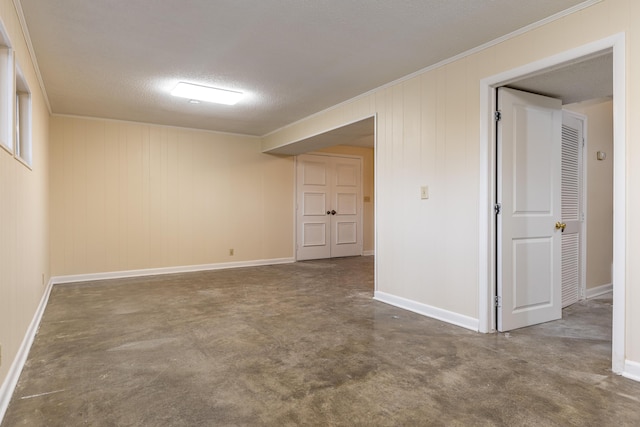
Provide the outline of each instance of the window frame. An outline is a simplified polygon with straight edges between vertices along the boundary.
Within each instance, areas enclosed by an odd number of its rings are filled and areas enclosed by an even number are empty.
[[[13,118],[14,157],[19,161],[32,170],[33,160],[32,121],[31,100],[31,91],[24,75],[17,61],[14,61],[15,67],[15,80],[13,102]]]
[[[0,147],[13,156],[15,151],[13,131],[14,123],[14,108],[13,93],[15,93],[15,83],[14,54],[3,24],[0,20]]]

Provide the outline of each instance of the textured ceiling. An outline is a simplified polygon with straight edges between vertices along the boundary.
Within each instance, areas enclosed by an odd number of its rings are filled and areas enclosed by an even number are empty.
[[[20,0],[53,113],[118,119],[255,135],[263,135],[312,114],[579,4],[581,0],[401,0],[390,1],[356,0],[108,0]],[[186,81],[247,92],[247,98],[234,106],[192,104],[168,94],[178,81]]]
[[[541,94],[563,100],[563,105],[600,98],[605,98],[613,96],[613,55],[610,51],[596,56],[587,58],[568,64],[564,64],[523,79],[509,85],[511,87]]]

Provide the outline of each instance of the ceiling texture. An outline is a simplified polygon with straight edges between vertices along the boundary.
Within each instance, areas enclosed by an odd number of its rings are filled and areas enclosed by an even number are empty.
[[[577,0],[189,0],[19,0],[50,104],[53,113],[123,120],[261,136],[315,113],[442,61],[585,2]],[[183,81],[244,92],[247,96],[234,106],[205,103],[195,104],[168,94],[179,81]]]

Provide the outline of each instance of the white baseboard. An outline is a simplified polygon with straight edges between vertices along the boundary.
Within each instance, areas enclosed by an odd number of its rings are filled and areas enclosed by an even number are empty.
[[[292,263],[295,262],[295,258],[279,258],[273,259],[244,261],[196,265],[169,267],[121,271],[84,274],[75,275],[57,276],[52,278],[53,285],[59,284],[112,279],[138,277],[193,272],[245,267],[248,267]]]
[[[10,367],[6,377],[0,388],[0,423],[2,422],[18,381],[38,329],[48,301],[53,285],[53,281],[49,280],[36,310],[16,355]]]
[[[368,251],[363,251],[362,256],[373,256],[375,255],[375,251],[374,250],[370,250]]]
[[[614,286],[610,283],[587,289],[586,290],[586,299],[588,299],[596,297],[605,294],[609,292],[612,292]]]
[[[622,374],[622,376],[632,380],[640,382],[640,363],[635,361],[625,360],[624,367]]]
[[[453,312],[428,305],[404,298],[378,291],[374,292],[374,300],[382,302],[410,311],[451,324],[475,331],[479,331],[479,323],[478,319],[473,318]]]

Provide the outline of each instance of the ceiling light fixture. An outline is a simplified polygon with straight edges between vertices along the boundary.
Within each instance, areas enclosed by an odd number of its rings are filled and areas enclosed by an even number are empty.
[[[175,88],[171,92],[172,95],[189,99],[229,105],[234,105],[240,100],[244,93],[241,92],[233,91],[194,84],[182,82],[179,82]]]

